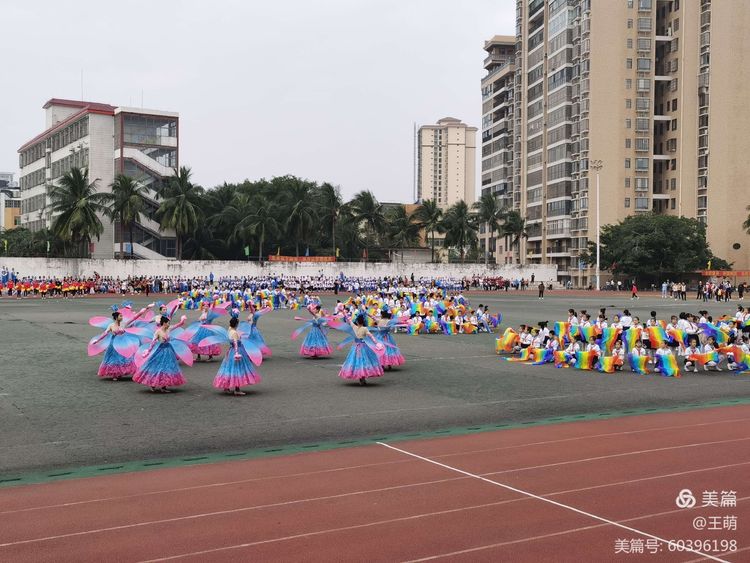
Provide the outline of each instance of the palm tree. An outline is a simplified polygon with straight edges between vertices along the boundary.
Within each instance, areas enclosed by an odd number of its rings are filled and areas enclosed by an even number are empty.
[[[475,219],[468,206],[464,201],[459,201],[448,209],[444,217],[445,241],[446,246],[451,246],[456,247],[459,251],[461,259],[461,263],[464,263],[466,248],[474,249],[477,245],[477,237],[475,223]]]
[[[413,215],[408,215],[404,206],[399,206],[390,210],[386,215],[386,220],[388,224],[388,231],[390,242],[392,246],[401,248],[402,262],[404,257],[404,250],[406,246],[412,246],[418,243],[419,237],[420,225],[414,221]]]
[[[77,248],[80,256],[88,255],[88,247],[93,237],[99,239],[104,230],[100,217],[107,212],[106,200],[107,194],[97,192],[98,178],[89,184],[88,169],[73,168],[61,177],[57,184],[50,185],[47,189],[51,202],[48,210],[54,217],[52,228],[55,235],[64,241],[70,241]]]
[[[750,213],[747,218],[743,223],[743,227],[749,235],[750,233]],[[747,211],[750,211],[750,206],[749,204],[746,208]]]
[[[119,222],[120,228],[120,257],[124,259],[124,230],[128,228],[131,253],[131,259],[134,255],[133,242],[133,228],[143,212],[145,207],[145,195],[148,191],[146,187],[134,179],[123,174],[118,174],[110,186],[111,194],[105,194],[108,206],[107,215],[111,220]]]
[[[182,166],[179,170],[175,169],[173,176],[169,178],[168,183],[160,191],[159,196],[163,199],[155,215],[156,219],[160,222],[160,229],[171,228],[175,230],[177,241],[177,258],[182,259],[182,244],[185,238],[195,232],[204,216],[202,209],[204,189],[190,181],[191,169]]]
[[[365,190],[356,194],[349,204],[352,212],[352,217],[356,224],[364,227],[367,236],[366,237],[365,255],[368,257],[368,247],[369,241],[375,239],[385,232],[386,224],[382,206],[377,200],[371,191]]]
[[[510,244],[518,253],[518,259],[520,263],[520,239],[528,236],[526,228],[526,222],[518,210],[510,210],[503,213],[502,218],[502,224],[500,228],[501,232],[504,236],[510,237]]]
[[[501,210],[497,200],[492,194],[484,194],[473,206],[478,221],[485,224],[488,235],[487,248],[485,252],[485,268],[488,264],[488,259],[491,252],[494,254],[494,243],[493,236],[495,231],[499,229],[499,221],[501,214]]]
[[[182,250],[183,254],[190,259],[201,260],[214,260],[218,259],[225,254],[227,244],[225,240],[218,237],[213,232],[205,223],[201,223],[193,232],[186,236]]]
[[[252,213],[246,217],[245,222],[247,226],[257,238],[259,246],[258,256],[258,260],[262,265],[263,259],[263,247],[267,236],[277,236],[280,231],[280,226],[274,215],[272,203],[265,197],[261,195],[258,195],[252,199]]]
[[[295,240],[295,255],[299,258],[299,245],[301,241],[308,240],[313,228],[317,221],[313,188],[313,184],[289,176],[285,182],[287,189],[284,202],[287,207],[286,213],[287,217],[285,225],[287,232]]]
[[[442,232],[442,226],[443,212],[434,200],[426,200],[414,211],[414,216],[420,227],[430,234],[431,244],[431,262],[435,262],[435,232]]]
[[[323,183],[318,190],[317,193],[319,212],[319,217],[323,223],[331,226],[332,246],[333,257],[335,257],[337,252],[336,237],[336,224],[343,207],[343,203],[339,187],[335,187],[328,183]]]

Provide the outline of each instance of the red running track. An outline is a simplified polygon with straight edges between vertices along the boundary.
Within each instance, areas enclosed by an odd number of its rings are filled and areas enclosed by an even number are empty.
[[[750,406],[735,406],[499,431],[464,436],[384,444],[287,456],[167,469],[0,489],[0,561],[314,561],[635,561],[750,561]],[[736,491],[736,506],[701,507],[703,491]],[[736,517],[737,529],[695,531],[693,521],[698,516],[731,528],[732,516]],[[666,540],[706,540],[697,551],[672,551]],[[690,489],[698,499],[694,508],[679,509],[674,501],[682,489]],[[737,540],[737,551],[723,551],[721,541]],[[645,554],[616,553],[616,549],[636,550],[640,544]]]

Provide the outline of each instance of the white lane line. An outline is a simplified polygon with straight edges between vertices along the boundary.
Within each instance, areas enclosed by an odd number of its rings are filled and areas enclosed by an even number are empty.
[[[721,553],[720,553],[716,555],[723,556],[730,556],[734,554],[750,550],[750,546],[739,549],[737,549],[733,551],[728,551]],[[685,563],[698,563],[704,560],[702,559],[694,559],[684,562]]]
[[[536,499],[599,521],[664,543],[669,545],[669,541],[649,533],[619,523],[553,500],[517,488],[476,474],[465,471],[396,447],[390,445],[382,442],[377,442],[382,446],[409,456],[460,474],[477,479],[501,488]],[[705,553],[695,550],[686,548],[686,550],[718,562],[729,563],[729,562]]]
[[[56,508],[61,508],[86,504],[128,499],[195,490],[236,485],[262,481],[309,476],[327,473],[405,463],[407,460],[393,460],[385,462],[340,467],[307,472],[278,475],[231,481],[220,482],[133,494],[99,498],[40,506],[14,510],[0,511],[0,515]],[[582,439],[606,437],[666,430],[671,429],[680,429],[750,420],[742,418],[702,423],[645,429],[612,433],[598,434],[554,440],[528,443],[489,449],[471,450],[447,454],[434,455],[435,458],[442,458],[533,446],[538,445],[544,445]],[[624,455],[622,454],[614,454],[597,458],[588,458],[559,462],[559,464],[569,464]],[[502,471],[508,472],[538,469],[546,466],[531,466]],[[625,455],[635,455],[654,452],[660,450],[644,450],[629,453]],[[36,486],[53,486],[56,482],[48,482]],[[202,466],[190,466],[183,469],[194,469],[199,470]],[[503,472],[490,472],[482,475],[493,475]],[[227,462],[249,460],[234,460],[228,459]]]

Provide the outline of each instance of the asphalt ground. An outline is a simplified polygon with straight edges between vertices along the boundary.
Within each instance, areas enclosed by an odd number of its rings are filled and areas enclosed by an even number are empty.
[[[58,468],[347,439],[475,425],[539,420],[543,418],[637,408],[662,407],[750,397],[750,376],[690,373],[680,379],[624,373],[608,374],[505,362],[494,354],[494,334],[395,336],[408,363],[363,387],[336,377],[347,351],[338,349],[331,359],[308,360],[297,356],[301,341],[291,342],[290,333],[301,324],[293,319],[295,312],[281,309],[263,317],[259,325],[275,356],[259,366],[264,382],[249,388],[246,397],[226,396],[210,385],[221,360],[183,368],[188,383],[170,395],[155,394],[134,382],[101,380],[95,375],[101,356],[87,358],[86,343],[99,330],[88,325],[88,317],[108,314],[110,306],[120,301],[114,298],[0,300],[0,476]],[[651,296],[632,302],[625,293],[552,292],[542,302],[530,291],[468,294],[473,306],[483,303],[503,313],[503,326],[565,319],[568,307],[594,312],[606,305],[609,316],[626,308],[644,320],[654,308],[661,319],[684,310],[706,309],[715,317],[735,311],[736,303],[682,302]],[[344,340],[344,333],[331,332],[334,344]],[[322,298],[328,308],[336,301],[333,295]],[[188,310],[189,321],[195,320],[199,313]],[[134,308],[149,301],[136,297]]]

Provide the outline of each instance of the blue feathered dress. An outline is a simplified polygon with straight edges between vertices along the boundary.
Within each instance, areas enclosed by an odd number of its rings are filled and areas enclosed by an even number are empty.
[[[384,371],[381,362],[381,358],[368,345],[364,339],[355,338],[351,348],[339,373],[339,377],[350,380],[358,380],[362,378],[378,377],[383,375]]]
[[[213,387],[224,390],[256,384],[260,383],[262,379],[255,369],[253,364],[243,346],[238,345],[236,352],[234,346],[230,346],[225,356],[213,381]],[[239,359],[235,359],[235,353],[239,355]]]
[[[181,371],[176,354],[169,340],[167,340],[158,344],[138,370],[133,377],[133,381],[145,385],[152,387],[160,387],[177,386],[185,384],[186,380]]]

